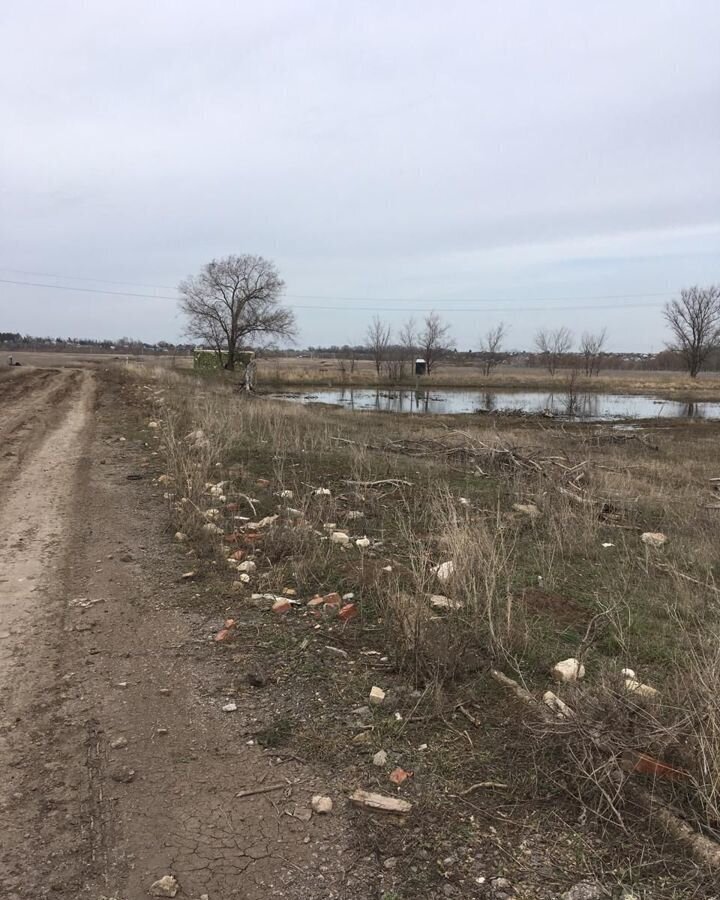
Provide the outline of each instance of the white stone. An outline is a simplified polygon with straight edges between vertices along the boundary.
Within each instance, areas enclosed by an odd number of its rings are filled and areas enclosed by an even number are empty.
[[[174,536],[176,540],[180,542],[184,542],[187,540],[187,536],[184,532],[177,531]]]
[[[457,610],[463,608],[463,602],[449,598],[443,595],[432,595],[430,598],[430,603],[433,608],[447,610]]]
[[[384,690],[377,686],[372,686],[369,696],[369,702],[374,705],[380,705],[384,702],[386,694]]]
[[[356,546],[361,549],[364,549],[369,547],[371,543],[370,539],[365,536],[362,538],[360,538],[355,541]]]
[[[166,875],[151,885],[150,890],[151,896],[158,897],[175,897],[179,889],[179,884],[173,875]]]
[[[374,754],[372,762],[374,766],[379,767],[384,767],[387,763],[387,753],[383,750],[379,750]]]
[[[653,698],[658,696],[658,690],[648,685],[639,682],[633,678],[625,678],[625,686],[628,691],[642,697]]]
[[[279,515],[272,515],[263,518],[258,522],[257,527],[259,528],[263,528],[267,527],[271,525],[278,519]]]
[[[294,495],[292,490],[289,490],[285,489],[287,490],[283,490],[279,493],[279,497],[283,499],[293,499]]]
[[[321,814],[327,814],[331,812],[333,808],[333,804],[332,800],[329,796],[319,795],[314,795],[311,799],[311,806],[314,812]]]
[[[223,706],[222,709],[225,712],[233,712],[237,710],[237,706],[235,702],[231,701]]]
[[[255,562],[251,560],[245,560],[238,565],[237,570],[240,572],[249,573],[253,573],[257,570],[257,566]]]
[[[317,496],[331,496],[331,490],[323,487],[319,487],[313,492]]]
[[[583,678],[585,674],[585,667],[576,658],[568,658],[557,663],[552,667],[551,673],[554,680],[558,682],[572,682]]]
[[[557,715],[562,718],[572,718],[574,714],[571,708],[560,699],[557,695],[550,691],[547,691],[543,696],[543,702]]]
[[[530,503],[526,504],[516,503],[513,505],[513,509],[518,512],[527,516],[532,520],[537,519],[541,514],[540,509],[534,504]]]
[[[646,532],[641,535],[641,541],[646,545],[655,548],[660,548],[667,542],[668,538],[664,533],[656,532]]]
[[[453,575],[455,570],[454,561],[446,561],[433,568],[433,572],[440,582],[447,582]]]
[[[332,532],[330,540],[333,543],[344,545],[348,544],[350,540],[349,536],[344,532],[336,531]]]

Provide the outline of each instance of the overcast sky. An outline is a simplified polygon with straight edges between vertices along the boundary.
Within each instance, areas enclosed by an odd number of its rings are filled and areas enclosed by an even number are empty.
[[[0,11],[0,278],[83,287],[75,292],[0,283],[0,329],[42,334],[176,339],[183,329],[172,295],[179,280],[215,256],[252,251],[276,260],[286,283],[287,302],[298,312],[301,345],[358,342],[376,309],[395,326],[432,308],[447,313],[459,348],[477,346],[479,333],[502,319],[509,325],[511,346],[529,346],[537,327],[567,324],[576,331],[607,325],[612,349],[658,350],[664,339],[661,305],[682,286],[720,280],[720,2],[700,0],[429,2],[266,2],[29,1],[3,4]],[[92,293],[96,289],[160,295],[155,299]]]

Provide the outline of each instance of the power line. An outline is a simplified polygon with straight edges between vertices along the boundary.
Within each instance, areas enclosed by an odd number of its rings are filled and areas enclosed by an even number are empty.
[[[538,297],[518,298],[493,297],[489,298],[437,298],[426,302],[441,303],[475,303],[498,302],[526,302],[530,301],[547,302],[559,302],[573,299],[566,297]],[[331,297],[319,295],[285,295],[302,299],[329,300],[344,300],[354,302],[374,301],[379,302],[423,302],[423,298],[416,298],[356,297],[336,295]],[[667,291],[659,293],[638,293],[585,296],[577,298],[582,300],[623,299],[661,297],[665,298],[673,292]]]
[[[484,307],[443,308],[444,313],[531,312],[606,310],[652,307],[657,305],[658,300],[647,302],[612,304],[603,304],[548,306],[508,306],[492,308]],[[75,286],[59,285],[0,278],[0,283],[26,287],[31,287],[112,296],[159,300],[177,301],[177,295],[173,296],[135,292],[116,291]],[[435,311],[435,307],[411,308],[400,308],[384,306],[354,306],[353,311],[379,312],[428,313]],[[295,309],[347,312],[351,311],[347,306],[292,304]],[[582,300],[591,299],[610,299],[642,297],[660,297],[667,298],[670,294],[627,294],[577,298]],[[501,298],[470,301],[464,302],[512,302]],[[528,298],[524,301],[517,297],[515,302],[531,302],[535,299],[543,303],[543,298]],[[357,301],[380,302],[375,298],[356,298]],[[337,297],[317,298],[318,299],[338,300],[351,298]],[[387,298],[387,302],[403,302]],[[556,298],[563,301],[569,298]]]
[[[0,267],[0,271],[8,273],[33,277],[52,278],[67,281],[80,281],[104,284],[109,284],[159,289],[176,290],[176,286],[162,285],[105,279],[74,275],[64,275],[56,273],[38,272],[22,270],[11,268]]]
[[[649,307],[657,305],[657,301],[641,303],[603,304],[552,306],[504,307],[490,308],[443,308],[444,313],[528,312],[599,310],[606,310]],[[116,291],[40,283],[0,278],[0,283],[26,287],[36,287],[74,292],[80,292],[113,296],[176,301],[179,297],[163,295]],[[363,306],[355,307],[353,311],[382,312],[407,312],[429,313],[434,311],[434,307],[420,308],[396,308],[385,306],[375,307]],[[349,308],[344,306],[292,304],[295,309],[349,312]]]
[[[446,298],[440,297],[427,300],[423,298],[393,297],[363,297],[344,295],[284,294],[286,299],[388,303],[411,303],[426,302],[434,304],[453,303],[495,303],[536,302],[570,302],[573,298],[556,296],[515,298],[499,297],[471,298]],[[160,290],[176,290],[176,286],[162,285],[154,285],[135,282],[64,275],[54,273],[32,272],[9,268],[0,268],[0,271],[37,277],[52,278],[68,281],[79,281],[139,287],[148,287]],[[608,294],[583,296],[575,299],[584,301],[607,300],[622,300],[644,298],[667,298],[673,291],[656,292]],[[62,285],[51,285],[0,278],[0,283],[37,286],[69,290],[74,288]],[[126,296],[139,296],[164,299],[176,299],[176,297],[166,297],[162,295],[127,293]],[[123,292],[114,292],[97,289],[97,293],[119,294]],[[79,290],[90,291],[86,288],[75,288]],[[326,308],[324,307],[305,307],[309,308]]]
[[[27,287],[36,287],[59,290],[116,296],[156,299],[177,300],[177,296],[169,296],[163,295],[132,292],[114,291],[74,286],[59,285],[0,278],[0,283],[8,284]]]

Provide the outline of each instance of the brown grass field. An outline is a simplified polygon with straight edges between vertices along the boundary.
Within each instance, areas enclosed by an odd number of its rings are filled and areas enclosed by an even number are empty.
[[[566,390],[571,382],[574,391],[648,395],[679,400],[720,400],[720,374],[706,373],[694,380],[679,372],[606,370],[597,377],[587,378],[568,369],[560,369],[553,378],[543,369],[500,365],[489,377],[484,376],[478,366],[443,363],[433,375],[420,378],[420,386],[429,387],[559,391]],[[258,360],[258,386],[274,388],[335,387],[390,387],[399,385],[378,377],[371,360],[348,360],[287,357],[269,357]],[[47,352],[13,352],[13,358],[23,365],[50,366],[81,366],[111,363],[133,363],[154,367],[158,366],[183,370],[192,369],[192,359],[187,356],[127,356],[118,354]],[[415,377],[409,377],[402,383],[408,387],[415,387]]]
[[[720,704],[720,618],[717,585],[720,513],[717,423],[674,423],[623,431],[611,426],[467,416],[416,418],[293,405],[257,397],[245,398],[218,380],[199,380],[165,370],[130,367],[126,373],[160,429],[172,526],[188,535],[198,570],[209,580],[204,602],[242,624],[257,649],[243,651],[292,685],[291,698],[279,703],[261,740],[333,767],[340,779],[378,781],[372,755],[383,748],[412,776],[399,794],[422,807],[423,818],[412,837],[421,847],[425,828],[471,844],[476,838],[458,832],[458,809],[467,801],[505,846],[536,839],[548,854],[575,855],[584,867],[636,883],[643,897],[711,896],[720,861]],[[555,661],[579,658],[588,674],[576,683],[553,685],[548,673]],[[384,687],[388,703],[356,718],[373,684]],[[353,595],[342,615],[332,599],[313,607],[311,598],[334,593]],[[425,895],[410,867],[405,897]],[[566,704],[564,715],[544,704],[549,689]],[[656,692],[626,686],[624,667]],[[270,609],[284,595],[293,600],[284,616]],[[451,577],[441,581],[435,567],[452,561]],[[645,532],[665,534],[661,547],[645,542]],[[253,562],[249,578],[238,578],[238,562]],[[543,825],[552,817],[552,850]],[[302,370],[309,379],[318,371],[309,361]],[[444,607],[430,602],[436,594],[450,599]],[[373,840],[397,840],[384,829]],[[622,383],[647,384],[625,375]]]

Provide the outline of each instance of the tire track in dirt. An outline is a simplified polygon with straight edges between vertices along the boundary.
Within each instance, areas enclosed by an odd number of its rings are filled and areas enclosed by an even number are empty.
[[[0,377],[0,484],[15,472],[25,459],[42,440],[43,436],[62,419],[66,411],[66,400],[71,396],[83,377],[79,371],[56,369],[47,370],[23,369]]]
[[[87,373],[69,379],[64,374],[55,379],[28,379],[39,391],[29,397],[27,415],[30,419],[44,409],[57,386],[65,396],[70,391],[60,424],[32,446],[32,451],[10,485],[2,485],[3,501],[0,510],[0,768],[7,775],[0,783],[0,808],[5,824],[0,845],[0,896],[17,899],[32,895],[54,857],[77,853],[79,833],[69,824],[77,820],[81,782],[72,766],[59,763],[67,736],[56,715],[58,626],[62,624],[63,608],[55,589],[77,469],[83,453],[94,386],[93,380]],[[20,418],[16,427],[23,425],[20,409],[12,412]]]
[[[133,438],[121,399],[106,389],[101,391],[96,412],[97,434],[76,498],[74,538],[69,548],[65,582],[68,595],[103,601],[68,613],[68,627],[74,629],[63,668],[82,673],[82,681],[73,678],[65,708],[68,718],[85,722],[92,788],[90,841],[95,856],[95,877],[88,879],[88,899],[101,895],[142,900],[155,880],[169,873],[179,878],[183,897],[197,898],[206,893],[211,900],[283,898],[363,898],[375,896],[353,843],[354,835],[338,799],[332,816],[310,816],[310,797],[326,787],[312,768],[262,752],[250,738],[257,727],[254,706],[238,700],[234,715],[222,711],[227,686],[218,685],[209,633],[215,627],[201,615],[178,609],[178,598],[189,600],[195,589],[179,578],[183,570],[177,547],[161,529],[168,513],[157,490],[149,487],[150,449]],[[281,789],[237,799],[237,791],[281,783]]]
[[[368,898],[377,894],[339,796],[331,816],[310,815],[310,797],[327,787],[311,767],[264,752],[247,739],[257,730],[256,706],[238,700],[237,714],[222,712],[228,688],[219,682],[209,635],[215,626],[202,615],[179,609],[177,600],[195,589],[180,580],[182,561],[162,527],[167,514],[160,496],[145,480],[153,461],[112,377],[81,373],[67,400],[62,423],[33,446],[7,490],[0,518],[0,765],[9,775],[0,786],[0,896],[5,900],[34,900],[47,894],[62,900],[97,900],[102,896],[142,900],[155,880],[170,872],[179,879],[183,897],[216,900]],[[280,784],[270,792],[238,798],[236,792]]]

